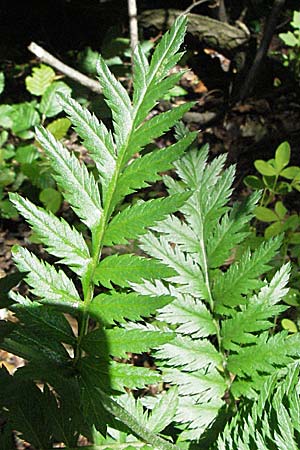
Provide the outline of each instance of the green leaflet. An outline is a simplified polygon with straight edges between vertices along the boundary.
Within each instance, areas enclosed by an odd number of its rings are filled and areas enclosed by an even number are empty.
[[[46,262],[41,261],[34,255],[24,248],[20,247],[14,246],[12,250],[14,260],[18,268],[22,272],[27,272],[26,280],[31,287],[32,292],[37,296],[41,298],[41,301],[51,304],[61,304],[68,303],[76,308],[81,300],[77,291],[73,283],[65,274],[62,270],[56,271],[55,268]]]
[[[10,193],[10,199],[19,212],[25,217],[30,224],[33,230],[36,234],[47,247],[48,252],[60,258],[60,261],[74,270],[78,275],[82,275],[86,269],[90,260],[90,256],[89,251],[83,236],[72,227],[63,219],[59,219],[50,212],[36,206],[28,200],[24,199],[16,193]]]
[[[16,316],[23,325],[24,327],[28,326],[32,332],[38,336],[44,334],[51,340],[56,340],[72,345],[76,342],[75,336],[69,323],[63,314],[34,301],[29,300],[28,298],[12,292],[11,296],[16,303],[11,308],[14,312]]]
[[[120,255],[116,254],[116,255],[106,257],[100,262],[95,271],[94,276],[94,281],[96,284],[100,284],[107,288],[111,289],[113,288],[111,283],[123,287],[129,287],[131,282],[137,282],[142,281],[142,279],[167,278],[174,274],[172,270],[156,261],[146,258],[139,257],[135,255],[131,254]]]
[[[125,142],[129,133],[130,133],[132,126],[132,110],[131,101],[124,87],[112,75],[108,67],[101,56],[98,61],[97,68],[100,83],[106,98],[107,103],[111,110],[114,124],[114,136],[117,147],[122,146]]]
[[[126,161],[133,154],[133,150],[137,152],[157,138],[171,129],[175,124],[195,103],[190,102],[176,107],[168,111],[155,116],[141,125],[135,132],[129,142],[128,146],[128,150],[126,153]]]
[[[159,320],[164,321],[170,324],[178,325],[176,332],[180,334],[193,336],[194,338],[205,337],[216,334],[217,329],[212,316],[205,304],[201,302],[196,302],[194,298],[187,294],[174,293],[175,300],[163,308],[159,312]]]
[[[106,190],[115,170],[116,162],[115,146],[110,131],[108,131],[103,122],[99,122],[95,115],[90,113],[87,109],[85,109],[77,102],[70,97],[59,94],[61,104],[64,110],[68,115],[76,131],[83,140],[83,144],[94,160],[99,174],[103,192],[103,200],[105,201]]]
[[[178,337],[172,341],[162,346],[157,350],[156,354],[159,359],[164,359],[167,364],[172,366],[179,367],[183,365],[187,365],[189,370],[192,371],[197,370],[211,366],[216,366],[222,363],[222,357],[208,340],[195,341],[187,337]]]
[[[148,317],[156,312],[156,310],[164,306],[172,301],[172,297],[167,295],[155,296],[139,295],[133,292],[127,294],[125,293],[120,293],[112,291],[110,295],[104,294],[100,294],[94,298],[88,309],[89,314],[99,320],[100,323],[109,324],[116,322],[124,323],[126,320],[140,320],[145,317]]]
[[[49,335],[35,334],[35,332],[28,327],[25,327],[17,325],[13,331],[9,334],[1,344],[1,348],[6,351],[14,354],[28,361],[32,361],[45,366],[52,364],[58,369],[68,365],[70,361],[69,355],[63,345],[55,340],[50,340]]]
[[[174,161],[180,157],[196,138],[198,133],[194,132],[187,135],[187,136],[176,143],[166,148],[155,150],[141,157],[134,159],[123,171],[120,176],[117,188],[114,197],[116,204],[127,195],[132,193],[141,188],[146,187],[152,182],[155,182],[162,177],[158,174],[172,168]]]
[[[275,374],[267,379],[262,388],[260,397],[239,410],[237,415],[226,425],[225,429],[218,439],[217,444],[217,450],[230,450],[234,448],[242,448],[246,450],[252,450],[251,442],[255,441],[257,448],[264,450],[268,450],[272,447],[286,450],[290,449],[297,450],[299,446],[298,431],[299,433],[299,422],[296,418],[299,413],[299,364],[290,364],[285,374],[278,379],[278,375]]]
[[[129,352],[137,353],[138,354],[149,351],[150,349],[163,344],[173,339],[173,333],[171,332],[135,330],[128,330],[115,327],[117,328],[106,330],[96,330],[84,336],[82,342],[82,346],[85,351],[91,354],[98,356],[106,357],[105,352],[103,355],[103,344],[107,345],[109,354],[116,357],[126,357]]]
[[[62,111],[62,107],[59,102],[57,96],[58,93],[61,92],[66,95],[70,95],[71,91],[70,87],[62,81],[54,82],[49,85],[43,94],[39,107],[41,113],[48,117],[52,117],[56,115]]]
[[[128,243],[126,242],[130,239],[136,239],[137,237],[146,233],[146,228],[152,226],[158,221],[165,219],[166,215],[179,209],[189,195],[189,193],[183,193],[164,198],[150,200],[146,202],[140,202],[127,208],[113,217],[107,228],[104,237],[104,244],[107,245]]]
[[[137,420],[121,406],[114,400],[101,392],[102,401],[105,407],[109,412],[117,417],[132,430],[138,436],[143,440],[154,446],[156,448],[163,450],[179,450],[179,447],[173,445],[168,441],[163,439],[155,434],[147,428],[143,426],[141,426]]]
[[[191,255],[187,254],[187,255],[182,252],[176,247],[172,248],[169,241],[163,236],[158,238],[152,233],[147,233],[147,235],[142,237],[141,242],[141,248],[150,255],[152,256],[176,271],[176,275],[170,278],[169,281],[181,284],[180,288],[182,292],[192,292],[205,300],[207,297],[207,292],[202,273],[197,263]]]
[[[101,359],[101,360],[92,356],[81,358],[78,368],[80,374],[83,379],[88,379],[93,387],[97,389],[97,387],[106,392],[110,392],[113,390],[124,392],[124,386],[132,389],[143,388],[149,384],[154,384],[161,381],[161,377],[157,372],[141,367],[131,366],[133,365],[118,363],[112,360],[108,365],[106,360]]]
[[[251,255],[250,250],[246,251],[241,260],[233,263],[225,274],[220,273],[216,280],[214,290],[214,295],[218,306],[227,305],[235,305],[242,303],[241,294],[247,294],[250,290],[258,288],[262,286],[262,281],[258,279],[259,275],[266,272],[271,268],[268,264],[277,252],[281,244],[282,239],[280,235],[275,238],[266,241]]]
[[[183,54],[177,53],[183,41],[186,28],[186,17],[182,17],[177,19],[171,30],[165,34],[156,48],[152,56],[149,68],[144,75],[147,80],[147,87],[145,84],[142,89],[138,89],[138,95],[134,96],[135,119],[135,126],[140,125],[154,105],[157,100],[162,97],[162,92],[158,90],[158,96],[155,96],[155,87],[159,86],[167,75],[170,68],[173,67]],[[167,92],[172,86],[168,86],[166,90]]]
[[[225,214],[222,218],[221,222],[218,224],[209,237],[207,241],[207,255],[209,263],[209,267],[212,268],[222,265],[230,255],[230,251],[247,237],[248,232],[244,230],[245,225],[250,221],[253,216],[253,211],[259,201],[260,193],[256,192],[245,199],[243,203],[234,205],[229,214]]]
[[[260,291],[257,296],[251,297],[243,310],[239,312],[234,312],[232,318],[223,321],[221,333],[222,333],[222,343],[225,348],[229,350],[235,350],[239,348],[236,344],[247,344],[254,343],[258,339],[256,335],[252,333],[269,329],[273,326],[273,321],[269,321],[288,308],[283,305],[277,305],[287,293],[286,285],[288,281],[290,265],[286,264],[275,275],[269,284],[263,287]]]
[[[92,174],[90,174],[85,166],[80,164],[78,160],[74,155],[69,153],[58,141],[56,141],[52,134],[43,128],[38,128],[36,132],[37,139],[44,149],[51,160],[52,166],[56,173],[55,177],[58,184],[63,189],[65,198],[70,204],[74,210],[82,220],[89,228],[94,229],[99,223],[102,212],[99,189]]]

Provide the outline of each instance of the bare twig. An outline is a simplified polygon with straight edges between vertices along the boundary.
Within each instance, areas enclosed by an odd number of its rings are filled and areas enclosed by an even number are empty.
[[[92,79],[78,71],[70,67],[63,63],[34,42],[31,42],[29,46],[28,45],[28,50],[36,56],[43,62],[49,65],[73,80],[86,87],[92,91],[101,95],[102,91],[100,85],[96,80]]]
[[[224,22],[228,22],[227,14],[226,9],[226,8],[224,0],[219,0],[218,9],[218,17],[220,21]]]
[[[257,76],[261,68],[264,59],[266,55],[273,35],[276,28],[277,21],[281,10],[284,5],[285,0],[274,0],[274,2],[271,13],[268,19],[261,42],[260,46],[258,49],[252,65],[244,82],[241,88],[239,95],[239,100],[244,100],[248,94],[250,94],[254,87]]]
[[[189,13],[190,13],[190,11],[201,4],[212,1],[210,0],[200,0],[196,1],[192,4],[185,10],[180,14],[180,17],[185,15]]]
[[[128,13],[129,17],[130,33],[131,48],[133,52],[138,43],[138,30],[137,13],[137,9],[136,0],[128,0]]]

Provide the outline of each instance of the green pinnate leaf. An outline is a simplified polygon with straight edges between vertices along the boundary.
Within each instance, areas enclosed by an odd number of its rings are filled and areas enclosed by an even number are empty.
[[[147,77],[147,86],[143,84],[143,89],[138,88],[138,94],[134,98],[135,122],[135,126],[140,125],[145,119],[148,113],[153,107],[156,101],[164,95],[176,82],[175,77],[167,88],[164,85],[162,90],[160,86],[164,84],[164,79],[167,75],[169,71],[181,57],[183,54],[178,52],[183,41],[186,28],[187,21],[185,17],[181,17],[176,20],[174,25],[170,31],[165,34],[156,48],[151,59],[150,65],[146,75],[143,75]],[[141,86],[140,80],[137,86]]]
[[[258,288],[262,285],[262,281],[256,277],[266,272],[271,268],[269,264],[281,245],[282,237],[278,235],[276,238],[268,240],[261,245],[251,254],[249,250],[245,252],[241,260],[236,262],[230,266],[226,273],[219,275],[215,282],[214,293],[217,305],[233,305],[243,303],[242,294],[247,294],[250,290]]]
[[[158,433],[165,429],[171,422],[174,416],[178,406],[178,394],[177,389],[173,387],[164,393],[159,400],[155,405],[148,419],[147,423],[147,427],[154,432]]]
[[[257,337],[254,333],[260,331],[268,330],[274,325],[271,319],[278,315],[287,308],[283,305],[277,305],[287,293],[286,285],[289,277],[290,266],[287,264],[279,271],[275,275],[269,285],[264,286],[260,291],[258,295],[250,298],[248,303],[242,311],[234,313],[233,317],[224,321],[222,325],[222,342],[225,348],[229,350],[238,350],[238,344],[249,344],[254,343]]]
[[[12,297],[15,303],[11,308],[24,327],[28,327],[32,331],[38,336],[45,334],[48,338],[58,340],[73,346],[76,341],[73,331],[69,323],[63,314],[41,304],[35,301],[32,301],[18,293],[11,293]]]
[[[32,69],[32,75],[26,77],[25,82],[27,90],[32,94],[38,96],[42,96],[45,92],[47,88],[51,85],[54,80],[56,75],[54,71],[51,67],[41,64],[40,66]]]

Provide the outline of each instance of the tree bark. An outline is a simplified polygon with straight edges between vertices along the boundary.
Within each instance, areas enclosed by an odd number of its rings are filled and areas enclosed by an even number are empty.
[[[247,29],[236,27],[228,24],[208,17],[195,14],[188,14],[188,31],[206,46],[216,50],[230,58],[241,46],[248,42],[250,35]],[[163,31],[171,27],[176,18],[180,15],[183,11],[172,9],[145,10],[139,17],[139,25],[144,28],[149,28],[153,26],[157,29]]]

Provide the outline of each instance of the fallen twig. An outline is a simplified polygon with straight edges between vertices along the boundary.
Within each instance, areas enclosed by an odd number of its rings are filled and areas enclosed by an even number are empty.
[[[133,52],[138,43],[138,30],[137,13],[137,9],[136,0],[128,0],[128,11],[129,17],[130,33],[130,37],[132,52]]]
[[[96,93],[101,94],[102,92],[100,85],[96,80],[92,79],[78,71],[63,63],[45,50],[34,42],[31,42],[29,46],[28,45],[28,50],[36,56],[43,62],[54,68],[68,77],[91,90]]]

